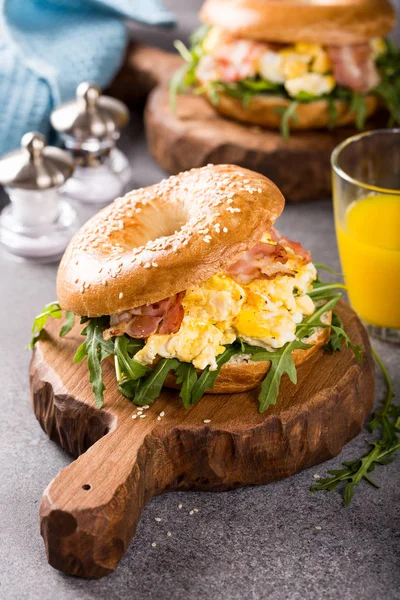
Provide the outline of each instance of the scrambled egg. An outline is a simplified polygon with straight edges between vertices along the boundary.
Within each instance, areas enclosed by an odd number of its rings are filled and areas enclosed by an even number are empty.
[[[237,337],[251,345],[270,349],[282,347],[285,343],[294,340],[296,325],[302,321],[304,315],[312,314],[316,308],[308,294],[316,277],[316,271],[313,265],[300,263],[294,254],[290,260],[297,263],[295,276],[282,275],[271,280],[265,279],[257,279],[248,284],[239,284],[230,277],[223,274],[215,275],[206,281],[187,290],[183,303],[185,315],[178,333],[165,335],[153,334],[147,340],[143,348],[135,355],[135,359],[143,364],[152,364],[156,357],[177,358],[184,362],[191,362],[197,368],[203,371],[209,364],[212,371],[217,368],[216,357],[224,351],[226,344],[231,344]]]
[[[263,79],[277,83],[284,84],[286,89],[290,96],[295,97],[302,91],[316,96],[320,96],[329,93],[335,87],[335,81],[332,75],[332,64],[328,54],[319,44],[298,43],[275,52],[269,50],[261,55],[259,59],[258,70]]]

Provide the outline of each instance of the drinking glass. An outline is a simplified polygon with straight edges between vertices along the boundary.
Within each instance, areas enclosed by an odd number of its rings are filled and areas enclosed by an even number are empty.
[[[333,194],[336,232],[341,262],[350,302],[365,324],[371,335],[391,342],[400,343],[400,129],[382,129],[359,134],[344,141],[333,151],[331,159],[333,174]]]

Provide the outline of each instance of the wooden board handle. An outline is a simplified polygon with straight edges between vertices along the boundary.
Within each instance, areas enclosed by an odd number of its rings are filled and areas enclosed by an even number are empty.
[[[44,539],[49,562],[54,567],[66,573],[96,578],[112,573],[125,552],[134,534],[143,507],[155,492],[153,485],[149,486],[150,481],[154,482],[151,457],[147,451],[145,440],[154,425],[154,420],[146,427],[136,428],[129,417],[124,424],[107,434],[76,460],[57,475],[44,492],[40,508],[41,532]]]

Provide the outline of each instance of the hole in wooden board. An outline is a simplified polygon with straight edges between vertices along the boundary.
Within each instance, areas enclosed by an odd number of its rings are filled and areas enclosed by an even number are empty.
[[[83,486],[82,484],[82,489],[88,491],[91,489],[91,485],[89,484],[84,484]]]

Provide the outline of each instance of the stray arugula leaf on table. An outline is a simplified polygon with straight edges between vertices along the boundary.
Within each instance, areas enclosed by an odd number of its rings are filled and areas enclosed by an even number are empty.
[[[364,481],[377,488],[380,486],[369,476],[378,464],[382,466],[389,464],[395,460],[395,456],[400,448],[400,407],[393,404],[393,383],[387,370],[377,352],[373,349],[372,351],[377,364],[383,374],[387,389],[382,408],[374,413],[368,427],[370,432],[380,431],[379,439],[369,442],[370,450],[361,457],[351,461],[344,461],[342,469],[328,470],[329,477],[324,478],[312,486],[313,491],[319,490],[334,491],[339,485],[344,484],[344,506],[348,506],[352,499],[357,485]]]

